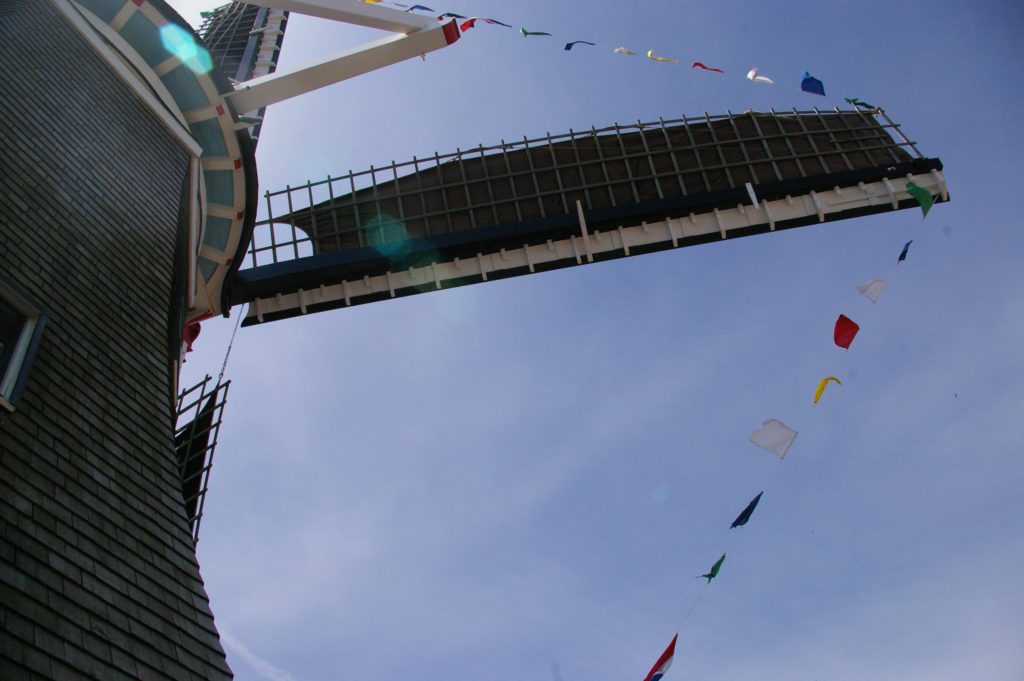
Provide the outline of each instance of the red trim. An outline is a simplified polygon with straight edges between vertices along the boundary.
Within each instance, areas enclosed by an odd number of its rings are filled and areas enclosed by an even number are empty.
[[[244,211],[238,211],[236,214],[236,220],[242,220],[244,216]]]
[[[133,0],[133,2],[137,7],[141,7],[144,4],[145,0]]]
[[[237,169],[236,170],[241,168],[242,163],[241,159],[235,159],[234,162],[234,169]]]
[[[216,108],[217,113],[220,117],[221,116],[225,115],[225,111],[223,105],[219,104],[218,104]]]
[[[446,45],[450,45],[457,41],[461,35],[457,23],[455,19],[451,19],[450,21],[444,24],[442,29],[446,41]]]

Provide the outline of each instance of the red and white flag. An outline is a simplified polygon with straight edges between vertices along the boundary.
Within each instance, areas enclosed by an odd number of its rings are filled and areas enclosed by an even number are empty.
[[[659,658],[649,673],[643,681],[660,681],[671,666],[674,656],[674,651],[678,635],[676,634],[666,649]]]

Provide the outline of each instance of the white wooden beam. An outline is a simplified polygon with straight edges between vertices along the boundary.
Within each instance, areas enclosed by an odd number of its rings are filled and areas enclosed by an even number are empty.
[[[280,71],[240,83],[234,92],[225,96],[234,106],[237,112],[248,112],[345,80],[442,48],[458,39],[459,35],[455,20],[443,24],[434,20],[430,28],[406,35],[396,34],[353,48],[288,71]]]

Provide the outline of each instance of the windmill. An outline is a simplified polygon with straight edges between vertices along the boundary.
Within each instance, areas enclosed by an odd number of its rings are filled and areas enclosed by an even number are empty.
[[[923,157],[882,110],[752,112],[613,125],[417,158],[267,193],[260,202],[254,150],[265,114],[278,102],[450,45],[460,37],[455,22],[350,0],[273,0],[228,4],[211,12],[197,37],[163,0],[52,0],[42,3],[11,3],[0,12],[0,29],[10,47],[3,109],[19,118],[1,144],[6,180],[0,296],[5,319],[0,344],[0,447],[5,486],[4,546],[12,578],[4,606],[17,647],[35,651],[18,659],[18,671],[47,677],[70,669],[83,677],[118,674],[229,677],[194,555],[206,484],[228,385],[218,379],[178,393],[179,360],[201,321],[249,303],[245,326],[409,295],[915,206],[907,181],[947,199],[941,162]],[[380,30],[387,36],[283,73],[276,65],[289,17],[294,12]],[[168,396],[178,395],[179,424],[172,429]],[[68,79],[56,79],[39,62],[45,57]]]

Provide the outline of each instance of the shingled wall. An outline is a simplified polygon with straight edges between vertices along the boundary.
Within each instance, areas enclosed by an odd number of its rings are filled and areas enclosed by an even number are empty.
[[[231,678],[208,604],[184,512],[173,448],[170,365],[168,342],[181,197],[188,166],[188,155],[46,1],[0,15],[0,44],[4,44],[0,83],[0,278],[30,299],[49,318],[26,387],[15,411],[0,410],[0,679],[43,678]]]

